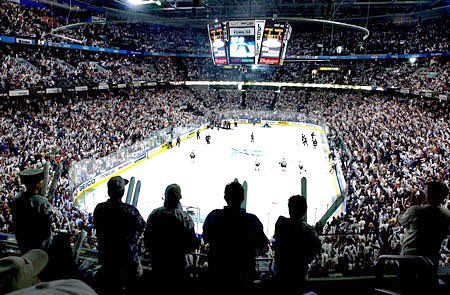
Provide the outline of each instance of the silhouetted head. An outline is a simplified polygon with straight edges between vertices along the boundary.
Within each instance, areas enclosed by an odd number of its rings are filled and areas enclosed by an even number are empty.
[[[31,169],[20,172],[19,174],[22,182],[26,187],[27,192],[32,193],[38,193],[42,185],[42,184],[44,177],[44,170],[42,169]]]
[[[295,196],[290,197],[288,203],[289,213],[291,218],[298,219],[296,218],[301,218],[305,215],[307,211],[307,207],[306,198],[302,196],[298,195],[293,195]]]
[[[130,182],[126,179],[124,179],[120,176],[114,176],[109,179],[107,185],[109,198],[119,200],[123,197],[125,190],[125,186]]]
[[[425,196],[426,203],[434,205],[438,205],[442,203],[444,199],[448,196],[449,192],[448,188],[444,183],[436,181],[434,181],[426,183]]]
[[[165,195],[164,206],[165,207],[169,209],[173,209],[177,207],[181,198],[182,198],[181,193],[181,188],[176,184],[172,184],[168,186],[167,186],[165,191]]]
[[[240,208],[240,206],[244,199],[244,190],[242,185],[236,180],[226,185],[224,198],[227,203],[228,206],[232,208]]]

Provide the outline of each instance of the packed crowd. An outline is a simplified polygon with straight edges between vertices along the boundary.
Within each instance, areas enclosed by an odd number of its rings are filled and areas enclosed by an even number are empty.
[[[398,252],[403,229],[397,222],[398,215],[415,202],[420,202],[424,183],[433,178],[449,182],[449,119],[445,102],[425,101],[418,99],[387,98],[380,95],[370,95],[334,92],[283,91],[279,93],[264,91],[249,91],[245,94],[235,90],[172,89],[109,93],[94,97],[67,96],[40,100],[9,100],[2,103],[1,172],[1,210],[0,229],[4,232],[13,232],[10,201],[22,189],[18,177],[18,171],[40,165],[49,160],[53,171],[60,162],[64,167],[60,184],[53,193],[52,204],[54,208],[54,229],[76,234],[82,229],[89,232],[85,247],[95,248],[95,233],[92,227],[92,215],[75,206],[68,177],[68,171],[72,164],[83,159],[99,158],[146,138],[152,131],[173,125],[181,126],[229,109],[283,111],[292,113],[301,112],[307,117],[325,119],[327,124],[339,133],[352,154],[353,161],[347,165],[343,165],[345,177],[349,188],[345,212],[327,222],[322,231],[322,254],[314,259],[310,267],[311,275],[322,275],[330,272],[361,273],[372,271],[377,257],[382,254],[393,254]],[[440,264],[449,265],[448,238],[442,248]]]
[[[428,23],[419,22],[415,25],[375,24],[369,26],[370,36],[367,40],[363,40],[364,32],[352,29],[344,29],[338,26],[294,24],[293,33],[289,43],[287,55],[332,55],[358,53],[399,53],[440,52],[449,50],[449,38],[445,30],[449,25],[449,20],[446,18]],[[199,53],[206,54],[210,53],[209,41],[206,28],[202,30],[194,28],[161,26],[144,23],[128,23],[112,20],[108,23],[92,23],[60,30],[58,34],[78,41],[79,44],[102,47],[159,52],[170,52]],[[2,2],[0,8],[2,19],[0,27],[0,34],[45,38],[59,42],[74,42],[51,35],[47,35],[53,28],[72,23],[76,23],[83,20],[72,16],[70,20],[54,11],[45,8],[23,7],[15,3],[7,2]]]
[[[408,53],[448,51],[449,47],[449,37],[440,29],[449,25],[449,19],[443,19],[436,22],[430,23],[418,23],[414,25],[375,24],[368,27],[370,34],[369,38],[363,41],[364,32],[357,30],[350,30],[337,27],[328,27],[324,26],[320,31],[312,32],[305,32],[301,30],[294,30],[288,45],[287,55],[344,55],[356,53]]]
[[[450,74],[448,58],[432,59],[420,59],[412,63],[404,60],[365,61],[317,62],[304,63],[286,62],[284,66],[273,68],[261,67],[256,69],[246,68],[224,68],[213,65],[211,59],[195,58],[174,58],[129,56],[62,49],[38,48],[17,46],[1,46],[0,58],[3,62],[0,71],[0,89],[7,90],[44,86],[64,87],[90,85],[94,83],[130,83],[134,81],[166,81],[213,80],[295,82],[312,83],[323,83],[347,85],[366,85],[397,89],[405,88],[411,90],[428,91],[445,94],[449,92]]]
[[[11,232],[11,212],[8,204],[21,188],[18,181],[18,171],[28,168],[39,166],[48,161],[53,165],[51,171],[55,171],[57,164],[62,163],[64,167],[60,185],[54,193],[53,200],[55,219],[54,227],[72,233],[90,224],[91,216],[74,206],[68,172],[73,162],[88,158],[97,159],[145,138],[153,131],[172,126],[184,126],[188,124],[196,124],[197,118],[188,112],[180,111],[181,107],[196,100],[183,90],[159,91],[149,90],[134,93],[124,92],[116,94],[103,94],[91,96],[65,96],[40,100],[13,100],[2,103],[1,115],[2,119],[1,153],[1,212],[0,229],[4,232]]]
[[[46,33],[48,33],[51,29],[55,28],[60,24],[56,18],[52,16],[50,10],[46,9],[32,8],[25,8],[16,3],[2,0],[0,3],[0,34],[4,35],[15,36],[41,38]]]

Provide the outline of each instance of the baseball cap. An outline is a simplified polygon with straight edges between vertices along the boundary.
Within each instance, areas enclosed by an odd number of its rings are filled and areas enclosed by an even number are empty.
[[[13,292],[7,294],[14,295],[24,295],[22,294],[31,295],[35,294],[64,295],[70,295],[74,294],[81,295],[90,295],[97,294],[93,289],[83,282],[79,280],[75,279],[62,279],[64,280],[59,280],[47,282],[43,282],[35,285],[31,287]]]
[[[179,185],[177,184],[171,184],[166,187],[165,192],[165,197],[164,206],[169,208],[173,208],[177,206],[179,201],[181,198],[181,189]]]
[[[44,179],[44,170],[42,169],[27,169],[29,170],[25,170],[19,173],[19,175],[23,183],[29,184],[36,183]]]
[[[47,253],[40,249],[33,249],[21,256],[10,256],[0,259],[0,293],[12,291],[25,288],[32,286],[33,278],[39,274],[44,269],[48,262],[48,257]]]
[[[114,176],[109,179],[107,184],[108,190],[115,191],[117,191],[124,190],[125,184],[126,186],[129,182],[128,180],[123,178],[120,176]]]

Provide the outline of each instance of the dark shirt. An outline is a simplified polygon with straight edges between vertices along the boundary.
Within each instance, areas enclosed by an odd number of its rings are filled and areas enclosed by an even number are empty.
[[[51,223],[52,207],[48,200],[42,196],[31,194],[26,192],[20,194],[14,199],[13,206],[13,214],[15,225],[15,234],[19,247],[23,253],[35,248],[47,250],[50,245],[52,236]]]
[[[280,216],[276,222],[273,247],[275,252],[275,262],[277,273],[282,280],[291,280],[299,282],[306,277],[308,263],[311,261],[315,254],[320,253],[321,243],[313,228],[304,221],[302,220],[296,220]]]
[[[209,243],[208,261],[211,272],[224,280],[231,282],[251,280],[255,270],[255,259],[258,250],[262,250],[266,248],[268,244],[268,240],[263,231],[263,227],[260,221],[254,214],[247,213],[242,208],[237,215],[233,215],[229,207],[222,209],[213,210],[208,215],[203,226],[203,238],[205,243]]]
[[[140,242],[140,238],[145,226],[145,222],[137,209],[133,206],[117,200],[110,199],[105,202],[98,204],[94,211],[94,223],[98,240],[99,260],[102,263],[113,263],[119,265],[125,265],[131,263],[139,263]]]
[[[175,273],[179,275],[184,271],[185,263],[185,254],[195,249],[199,246],[200,242],[197,237],[194,230],[194,224],[191,216],[182,210],[181,204],[177,208],[169,209],[164,206],[156,209],[149,215],[145,232],[145,246],[150,251],[152,259],[152,266],[155,271],[167,271]]]

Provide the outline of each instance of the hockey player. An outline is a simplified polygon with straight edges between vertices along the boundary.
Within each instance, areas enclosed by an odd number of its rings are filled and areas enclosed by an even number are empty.
[[[178,136],[176,140],[176,144],[179,148],[180,147],[181,141],[180,137]]]
[[[205,141],[206,139],[207,144],[210,144],[210,141],[211,137],[208,133],[205,137]]]
[[[298,166],[299,168],[300,174],[302,174],[302,172],[306,172],[306,168],[305,170],[304,167],[302,163],[300,161]]]
[[[200,138],[200,130],[197,130],[196,134],[197,136],[197,140],[201,139]]]
[[[192,150],[192,153],[191,151],[190,156],[192,163],[194,163],[195,156],[196,156],[194,152],[194,150]]]
[[[260,163],[257,158],[255,161],[255,171],[260,171]]]
[[[283,157],[282,161],[279,162],[280,165],[282,169],[282,172],[285,172],[286,171],[287,163],[285,159]]]
[[[308,144],[306,136],[303,134],[302,135],[302,142],[304,146],[308,146]]]
[[[312,140],[314,149],[317,147],[317,143],[318,145],[317,139],[313,138],[315,139]]]
[[[254,135],[252,131],[251,136],[251,142],[254,143]]]

